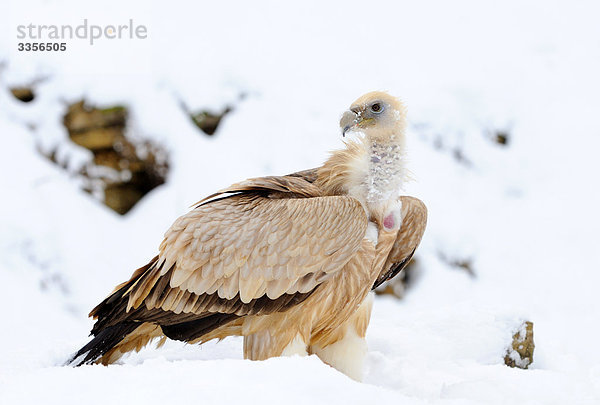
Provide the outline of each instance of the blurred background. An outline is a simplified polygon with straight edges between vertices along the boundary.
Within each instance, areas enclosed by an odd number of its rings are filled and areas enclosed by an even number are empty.
[[[131,2],[13,1],[0,5],[0,209],[0,322],[0,397],[9,403],[126,400],[157,402],[189,399],[190,390],[209,403],[222,399],[273,402],[284,395],[288,402],[336,400],[424,403],[598,403],[600,399],[600,285],[598,157],[600,145],[600,31],[598,2],[513,1],[335,2]],[[196,201],[221,188],[249,177],[284,174],[321,165],[330,151],[343,146],[337,123],[341,114],[359,95],[371,90],[385,90],[405,101],[409,111],[407,164],[414,180],[404,185],[403,193],[421,198],[429,208],[429,227],[410,267],[378,293],[368,335],[369,351],[365,385],[355,383],[312,357],[243,362],[240,338],[197,347],[170,342],[161,350],[150,348],[124,359],[119,367],[60,368],[67,356],[85,343],[92,323],[86,314],[120,282],[155,255],[165,230]],[[19,25],[79,26],[85,22],[100,26],[130,24],[147,28],[147,38],[96,39],[19,39]],[[66,42],[66,51],[18,51],[22,42]],[[102,399],[92,394],[103,386]]]

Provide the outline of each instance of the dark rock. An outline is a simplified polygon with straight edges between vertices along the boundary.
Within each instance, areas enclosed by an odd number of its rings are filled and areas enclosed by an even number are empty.
[[[35,95],[32,88],[28,87],[14,87],[10,89],[10,90],[14,97],[23,102],[30,102],[34,100],[35,96]]]
[[[122,106],[115,106],[103,109],[94,108],[89,106],[83,100],[69,106],[67,114],[63,117],[63,123],[67,129],[71,138],[75,135],[88,132],[97,129],[104,129],[111,128],[116,131],[119,130],[122,132],[126,125],[127,117],[127,109]]]
[[[443,252],[439,250],[438,255],[439,259],[450,266],[460,270],[464,271],[471,277],[475,278],[476,275],[473,264],[472,259],[468,258],[452,258],[448,256]]]
[[[126,183],[107,184],[104,191],[105,192],[104,203],[110,208],[122,215],[127,213],[145,194],[134,185],[134,184],[128,182]]]
[[[93,163],[79,171],[79,175],[89,180],[90,184],[84,185],[84,190],[94,195],[98,195],[95,190],[104,195],[104,203],[119,214],[125,214],[146,194],[154,188],[164,183],[168,169],[167,154],[162,148],[148,141],[141,141],[135,142],[125,137],[128,113],[126,108],[118,105],[108,108],[96,108],[88,105],[82,100],[69,106],[68,110],[63,119],[64,124],[72,141],[77,144],[90,150],[94,154]],[[99,171],[90,170],[92,166],[100,166],[108,168],[111,175],[91,175]],[[95,188],[100,183],[102,190]]]
[[[76,132],[70,135],[71,140],[77,144],[93,151],[97,150],[110,149],[118,141],[120,141],[123,135],[123,128],[115,127],[109,127],[107,128],[94,128],[84,131]]]
[[[199,113],[194,114],[190,114],[192,120],[198,128],[208,135],[213,135],[216,131],[221,121],[225,115],[232,111],[231,107],[226,107],[222,112],[217,114],[207,111],[203,111]]]
[[[495,142],[501,145],[506,146],[508,145],[509,141],[509,136],[508,132],[502,131],[497,131],[494,138]]]

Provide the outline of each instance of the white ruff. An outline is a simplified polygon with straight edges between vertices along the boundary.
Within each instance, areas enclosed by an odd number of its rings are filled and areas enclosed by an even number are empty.
[[[401,146],[397,144],[382,144],[375,142],[370,146],[369,155],[370,155],[369,168],[366,180],[367,193],[366,200],[368,204],[376,204],[392,200],[397,198],[402,181],[403,165],[403,151]]]
[[[373,141],[367,136],[363,136],[355,142],[362,149],[361,153],[354,157],[350,164],[350,174],[347,185],[347,193],[361,202],[368,216],[375,207],[387,206],[389,201],[395,201],[399,195],[400,189],[407,173],[404,167],[404,148],[401,142],[380,143]],[[402,137],[396,138],[401,141]]]

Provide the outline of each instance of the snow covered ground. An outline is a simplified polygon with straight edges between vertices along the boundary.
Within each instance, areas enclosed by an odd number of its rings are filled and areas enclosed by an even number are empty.
[[[0,403],[161,403],[174,401],[269,403],[315,403],[540,404],[600,404],[600,282],[598,152],[600,145],[600,31],[598,2],[501,1],[345,2],[326,4],[314,1],[214,3],[14,1],[2,3],[0,47],[0,208]],[[161,350],[146,349],[114,366],[61,367],[68,355],[85,343],[92,323],[85,314],[119,282],[154,255],[164,231],[187,207],[210,192],[247,177],[290,172],[320,165],[330,150],[341,146],[338,117],[358,95],[379,88],[402,98],[409,107],[409,166],[415,179],[404,191],[425,201],[430,212],[428,229],[418,253],[420,275],[404,300],[377,297],[368,337],[370,349],[365,383],[354,382],[313,357],[242,361],[240,338],[197,347],[170,342]],[[169,149],[172,166],[167,183],[151,192],[127,216],[119,216],[81,192],[76,182],[37,153],[36,146],[55,148],[74,165],[91,157],[87,152],[69,143],[61,122],[67,104],[83,97],[98,105],[127,104],[132,114],[132,132],[159,141]],[[97,25],[127,23],[130,18],[148,28],[147,40],[69,40],[67,52],[17,52],[16,26],[23,24],[81,24],[84,18]],[[503,354],[521,320],[533,320],[536,346],[534,361],[529,371],[504,367]],[[201,134],[179,107],[179,98],[195,109],[218,109],[233,101],[237,105],[212,138]],[[41,79],[35,101],[25,104],[15,100],[6,88]],[[470,259],[475,278],[447,262]],[[506,131],[510,137],[506,147],[489,140],[495,131]]]

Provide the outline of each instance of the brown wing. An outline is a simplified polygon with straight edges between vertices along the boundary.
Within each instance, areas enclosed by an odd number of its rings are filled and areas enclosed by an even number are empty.
[[[427,224],[427,209],[423,202],[415,198],[406,196],[399,197],[402,204],[402,225],[397,234],[397,238],[377,279],[372,288],[375,289],[384,282],[396,276],[410,261],[421,240]]]
[[[306,181],[310,183],[314,183],[317,179],[318,175],[318,169],[320,168],[312,168],[314,169],[309,169],[297,172],[290,174],[285,177],[296,177],[301,178]]]
[[[284,176],[269,176],[257,178],[253,178],[234,184],[211,195],[201,200],[193,205],[198,206],[206,203],[216,198],[220,198],[227,197],[233,194],[248,192],[256,192],[268,194],[279,193],[283,193],[286,198],[301,197],[315,197],[323,195],[322,191],[317,186],[313,185],[314,179],[312,176],[314,171],[316,179],[316,169],[311,169]]]
[[[154,322],[160,324],[167,336],[189,340],[237,317],[250,314],[264,314],[283,310],[302,301],[321,283],[342,267],[358,249],[366,230],[367,218],[358,200],[345,196],[302,198],[282,198],[278,190],[267,193],[251,191],[203,203],[177,220],[167,232],[158,257],[147,266],[138,270],[129,282],[124,284],[92,311],[91,315],[98,319],[92,331],[95,336],[106,328],[127,323]],[[187,335],[174,331],[183,322],[187,329]],[[195,326],[195,331],[189,331],[189,326]]]

